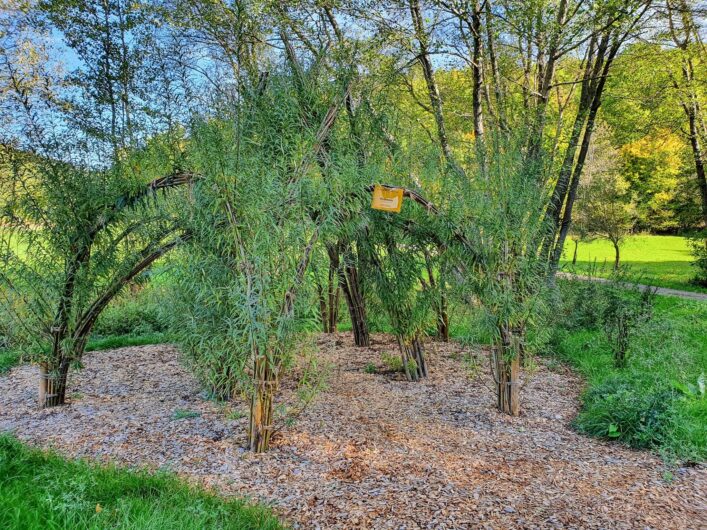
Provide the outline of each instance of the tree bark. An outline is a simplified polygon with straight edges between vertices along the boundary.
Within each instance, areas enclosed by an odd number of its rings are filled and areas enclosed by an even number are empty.
[[[47,363],[40,364],[40,377],[39,404],[40,408],[49,408],[66,404],[66,392],[69,368],[69,360],[63,359],[58,366],[53,366]]]
[[[574,243],[575,243],[573,255],[572,264],[573,266],[576,265],[578,250],[578,248],[579,240],[575,240]]]
[[[425,251],[425,263],[429,281],[429,287],[431,287],[435,298],[434,308],[436,313],[437,338],[444,342],[449,342],[449,321],[447,300],[445,290],[445,282],[441,272],[436,280],[429,252]],[[421,278],[423,290],[427,288],[426,282]]]
[[[613,246],[615,251],[615,256],[614,265],[613,267],[614,271],[618,270],[620,262],[620,250],[618,242],[614,241],[612,241]]]
[[[518,333],[510,329],[507,325],[503,325],[500,330],[500,339],[495,349],[494,367],[497,398],[497,406],[500,412],[517,417],[520,413],[520,359],[521,355],[520,346],[522,337],[518,336]]]
[[[348,309],[351,322],[355,345],[359,347],[368,347],[370,344],[370,335],[368,327],[365,304],[362,288],[356,264],[353,262],[354,258],[353,252],[349,249],[345,251],[345,257],[343,266],[340,266],[339,248],[334,246],[329,246],[327,250],[329,254],[331,262],[335,264],[338,274],[340,287],[344,294]]]
[[[274,396],[277,383],[277,377],[269,361],[266,356],[256,353],[254,368],[254,386],[251,400],[249,432],[249,450],[259,453],[267,451],[273,431]]]
[[[366,347],[370,346],[370,335],[367,321],[366,310],[357,268],[352,265],[346,265],[343,272],[344,278],[344,284],[342,286],[349,309],[350,316],[355,345],[359,347]]]
[[[418,41],[419,53],[417,58],[421,66],[428,92],[430,103],[436,124],[438,140],[444,157],[449,165],[459,171],[460,169],[453,157],[449,144],[445,123],[443,109],[443,105],[435,75],[434,69],[430,60],[428,36],[424,26],[424,20],[419,0],[409,0],[409,6],[416,40]]]
[[[437,319],[437,338],[443,342],[449,342],[449,324],[448,307],[446,295],[443,291],[440,291],[439,304]]]
[[[425,354],[424,345],[417,335],[411,339],[407,340],[399,336],[397,337],[405,374],[408,381],[417,381],[428,376]]]
[[[484,130],[482,99],[484,84],[483,55],[483,48],[481,32],[481,21],[482,9],[478,0],[475,0],[473,4],[470,29],[472,34],[472,41],[473,45],[472,54],[472,105],[475,139],[475,146],[482,174],[485,179],[487,174],[486,170]]]
[[[336,333],[338,326],[338,320],[340,297],[340,292],[338,266],[330,262],[328,275],[327,308],[327,319],[328,321],[326,333]]]
[[[491,6],[491,0],[485,0],[485,21],[487,37],[487,45],[491,74],[491,83],[494,89],[497,118],[500,129],[505,132],[508,131],[507,121],[505,115],[505,103],[496,53]],[[489,83],[485,84],[487,92]]]

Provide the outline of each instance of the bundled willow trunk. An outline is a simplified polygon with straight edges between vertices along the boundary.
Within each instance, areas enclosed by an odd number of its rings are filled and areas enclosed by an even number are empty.
[[[355,345],[361,347],[368,347],[370,344],[370,335],[367,320],[365,302],[362,291],[361,284],[357,268],[351,264],[344,267],[344,282],[343,289],[349,310]]]
[[[277,385],[277,375],[266,355],[256,354],[253,379],[254,388],[251,400],[249,432],[249,450],[256,452],[264,452],[268,449],[273,430],[274,398]]]
[[[446,296],[444,292],[440,292],[439,299],[436,306],[437,318],[437,338],[444,342],[449,342],[449,326],[448,305]]]
[[[418,336],[414,336],[411,340],[406,340],[398,335],[397,339],[401,354],[404,370],[407,380],[412,381],[417,381],[428,376],[425,354],[424,345]]]
[[[514,416],[520,415],[520,372],[522,348],[522,332],[515,330],[504,324],[499,328],[499,335],[492,360],[497,397],[497,404],[499,411]]]
[[[317,281],[317,286],[319,298],[320,316],[322,324],[322,331],[325,333],[336,333],[338,329],[338,320],[341,289],[339,283],[339,274],[338,267],[330,261],[326,289]]]
[[[57,366],[52,366],[46,363],[40,364],[40,375],[39,404],[40,408],[47,408],[62,405],[66,403],[66,392],[69,368],[70,362],[64,361]]]
[[[441,271],[437,280],[435,277],[434,270],[431,261],[430,253],[425,252],[425,262],[428,275],[428,281],[421,279],[423,289],[429,289],[436,291],[434,307],[436,315],[436,333],[437,339],[445,342],[449,342],[449,323],[448,306],[446,294],[444,290],[445,284]]]
[[[368,347],[370,343],[370,334],[368,326],[363,291],[357,267],[353,262],[354,257],[351,251],[346,252],[345,259],[345,264],[341,267],[340,258],[340,250],[341,244],[327,248],[330,260],[330,270],[337,270],[340,288],[343,292],[347,305],[351,322],[355,345],[361,347]],[[338,291],[336,301],[338,310]]]

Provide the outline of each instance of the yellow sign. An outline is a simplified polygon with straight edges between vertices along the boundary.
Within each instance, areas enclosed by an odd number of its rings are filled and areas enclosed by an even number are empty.
[[[401,210],[404,190],[401,188],[389,188],[379,185],[375,185],[373,191],[371,207],[374,209],[391,212],[399,213]]]

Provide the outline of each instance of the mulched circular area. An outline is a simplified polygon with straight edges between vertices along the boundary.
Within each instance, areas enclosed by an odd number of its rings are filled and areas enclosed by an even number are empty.
[[[268,504],[294,528],[392,528],[396,529],[519,528],[707,528],[707,469],[703,466],[678,469],[670,483],[663,479],[666,468],[657,456],[580,436],[569,425],[577,410],[581,382],[563,367],[552,371],[541,364],[524,382],[522,417],[512,418],[496,413],[487,364],[481,352],[466,352],[467,362],[463,362],[461,345],[428,343],[430,378],[413,384],[386,370],[380,353],[397,354],[397,346],[390,337],[377,335],[371,348],[355,348],[347,333],[319,337],[319,358],[331,366],[327,386],[296,421],[280,431],[269,454],[255,455],[244,450],[247,406],[206,400],[196,380],[180,365],[178,350],[168,345],[133,347],[87,354],[84,369],[70,375],[71,405],[43,412],[36,407],[38,368],[21,366],[0,377],[0,431],[9,431],[35,446],[52,447],[66,455],[168,470],[225,494],[245,495]],[[366,373],[370,364],[376,365],[378,373]],[[285,398],[294,390],[284,388]]]

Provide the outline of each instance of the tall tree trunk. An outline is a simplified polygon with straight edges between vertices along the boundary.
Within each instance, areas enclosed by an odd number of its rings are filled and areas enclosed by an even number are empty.
[[[541,154],[547,116],[547,112],[557,61],[560,56],[559,50],[565,27],[568,8],[568,0],[559,0],[556,15],[555,25],[548,41],[547,49],[543,50],[541,45],[538,45],[538,52],[536,60],[537,70],[537,92],[533,133],[530,138],[529,155],[531,160],[536,160]],[[531,41],[528,45],[528,54],[532,46]],[[529,40],[533,39],[529,35]]]
[[[273,431],[274,409],[274,398],[277,382],[277,377],[269,361],[266,356],[256,353],[254,365],[254,386],[251,400],[249,434],[249,450],[260,453],[267,451]]]
[[[610,69],[623,41],[630,33],[630,29],[622,34],[615,34],[607,33],[601,37],[598,47],[597,57],[591,70],[592,77],[588,81],[588,99],[590,104],[579,153],[571,171],[571,182],[569,188],[566,192],[566,198],[562,198],[559,204],[560,209],[564,201],[564,209],[558,231],[559,210],[555,210],[559,203],[555,202],[550,206],[553,223],[550,237],[555,246],[550,257],[550,275],[552,280],[557,270],[564,246],[565,241],[571,227],[573,208],[577,193],[582,172],[590,146],[597,115],[601,104],[603,92]],[[634,24],[639,20],[640,16],[634,20]]]
[[[487,39],[487,45],[491,74],[491,83],[494,89],[494,93],[497,118],[499,126],[502,131],[507,131],[508,127],[505,112],[505,103],[496,53],[491,4],[491,0],[485,0],[485,20]],[[487,91],[490,83],[485,83]]]
[[[482,100],[484,83],[483,58],[483,48],[481,32],[481,24],[482,8],[477,0],[475,0],[472,11],[470,29],[472,36],[473,47],[472,48],[472,77],[473,81],[472,92],[472,105],[476,152],[483,177],[486,178],[487,173],[486,170],[484,128]]]
[[[460,169],[453,157],[449,144],[445,123],[443,109],[443,105],[435,75],[435,72],[430,59],[428,37],[424,25],[424,20],[419,0],[409,0],[409,6],[412,19],[415,37],[418,42],[419,49],[418,60],[421,66],[426,84],[431,106],[436,124],[438,140],[443,154],[448,164],[460,172]]]
[[[697,125],[698,116],[697,112],[699,108],[696,104],[696,99],[690,104],[685,106],[685,111],[688,117],[689,127],[690,141],[701,198],[702,216],[706,228],[707,226],[707,179],[704,154],[700,142],[700,136]]]

